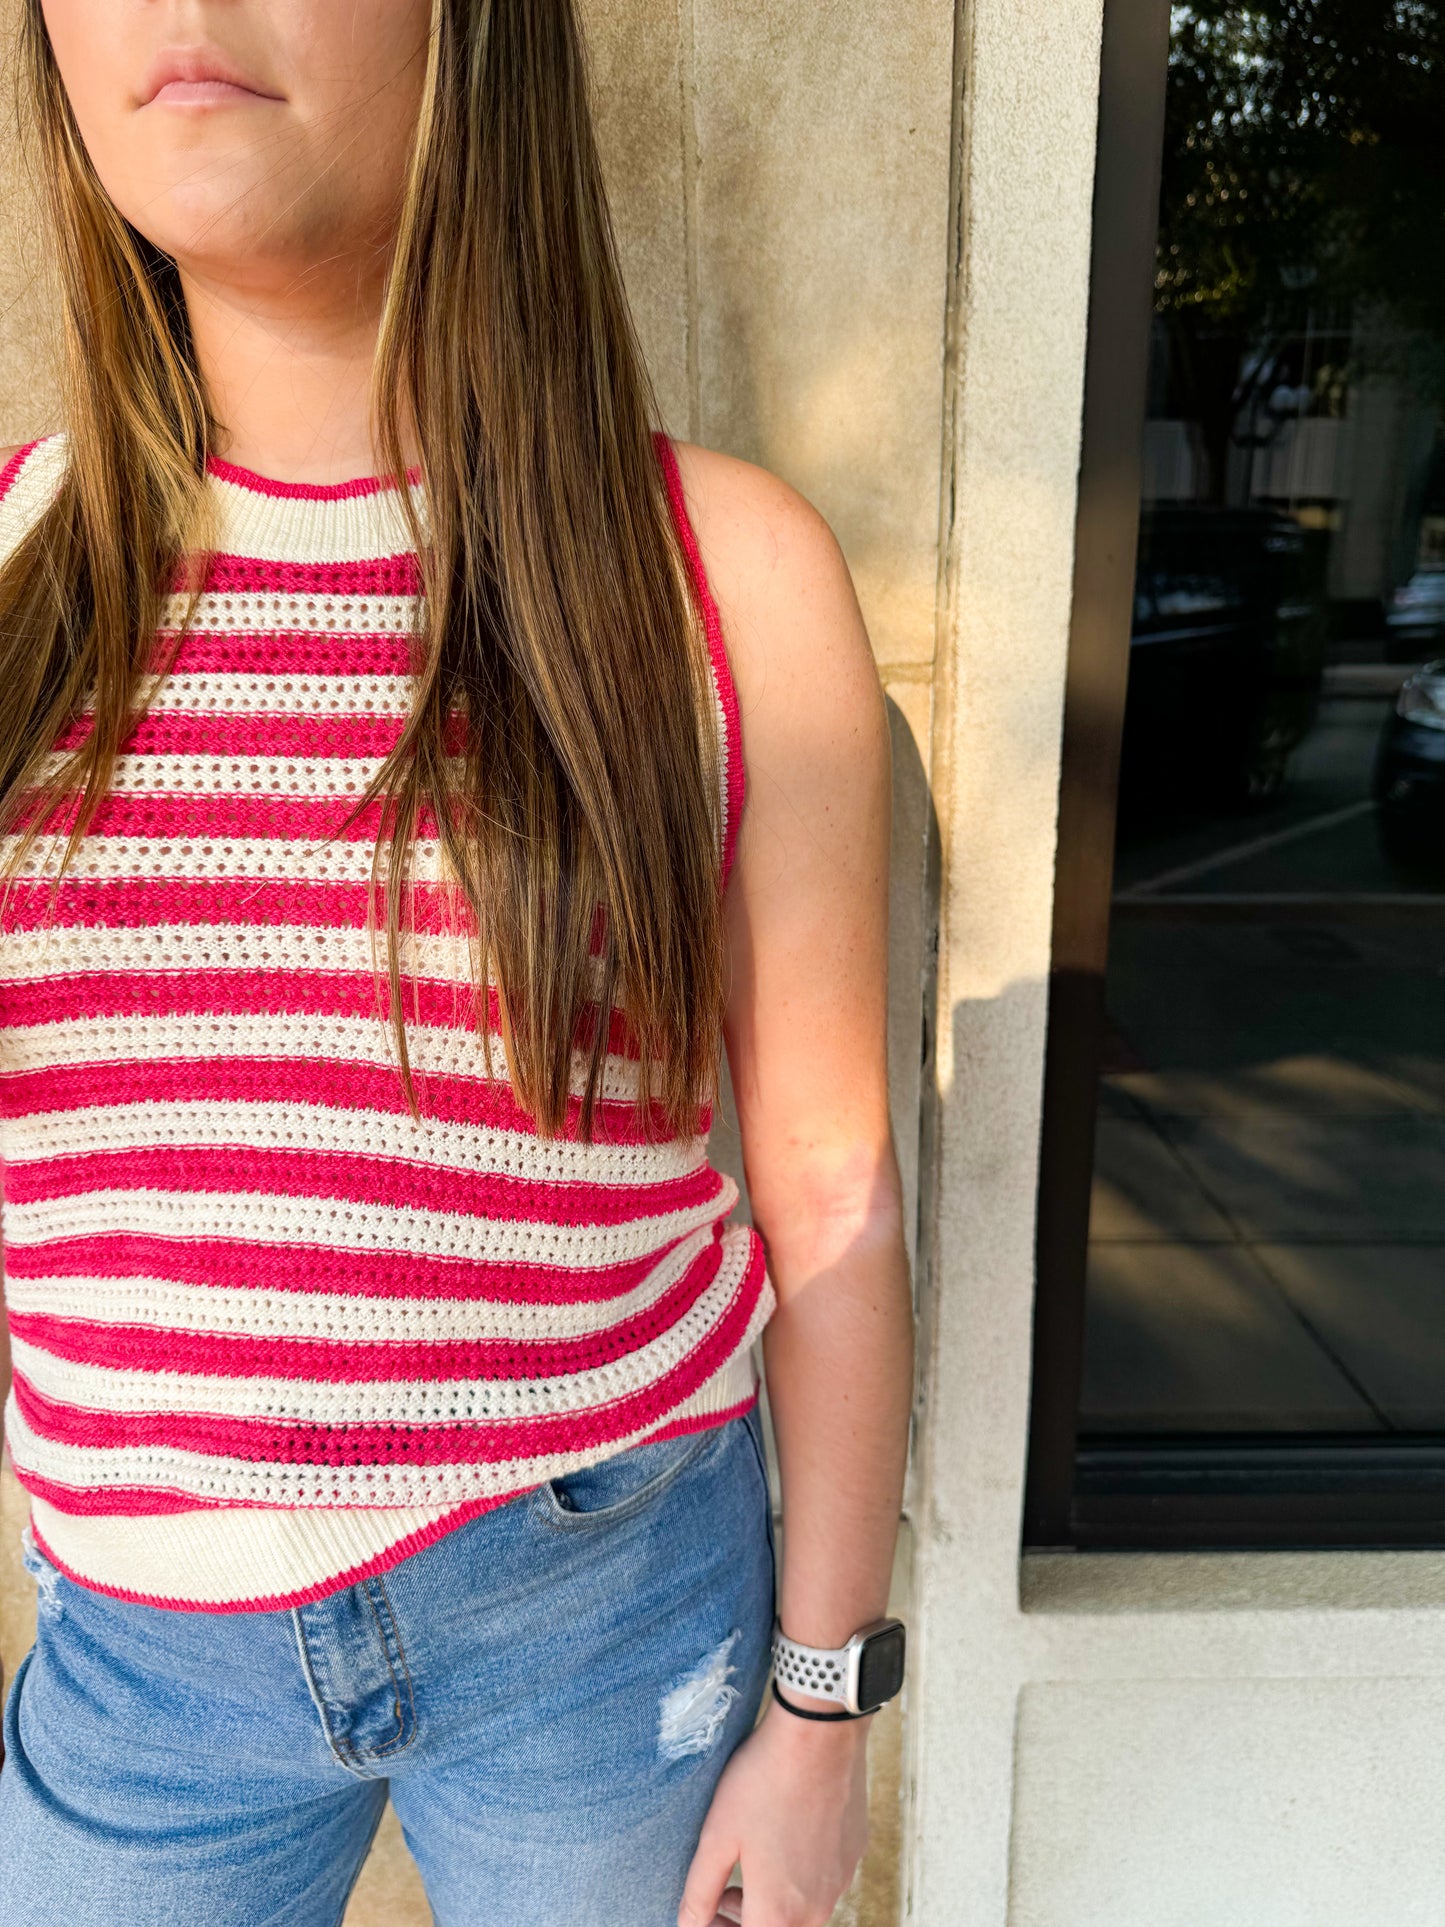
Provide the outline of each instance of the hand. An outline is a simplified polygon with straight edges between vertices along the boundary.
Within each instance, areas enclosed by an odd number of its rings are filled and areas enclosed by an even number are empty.
[[[822,1725],[800,1720],[773,1704],[758,1727],[737,1749],[719,1780],[690,1869],[679,1914],[681,1927],[825,1927],[862,1857],[867,1837],[866,1739],[871,1719]],[[741,1860],[744,1888],[727,1887],[728,1875]]]

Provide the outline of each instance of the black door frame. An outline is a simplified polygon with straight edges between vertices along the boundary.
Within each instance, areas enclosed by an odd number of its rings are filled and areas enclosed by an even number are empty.
[[[1101,1068],[1117,784],[1132,613],[1170,19],[1169,0],[1104,0],[1082,437],[1061,775],[1041,1150],[1029,1461],[1024,1512],[1024,1541],[1037,1545],[1074,1544],[1075,1465],[1084,1329],[1084,1290],[1098,1082]]]

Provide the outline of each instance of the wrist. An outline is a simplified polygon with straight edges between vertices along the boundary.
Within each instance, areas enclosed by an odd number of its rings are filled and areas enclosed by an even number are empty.
[[[902,1620],[885,1616],[860,1626],[839,1647],[813,1647],[795,1639],[775,1620],[772,1646],[773,1694],[786,1713],[803,1724],[842,1723],[863,1719],[897,1695],[903,1680],[905,1629]]]
[[[834,1761],[843,1766],[866,1751],[867,1740],[877,1715],[869,1714],[843,1720],[816,1720],[800,1717],[778,1702],[769,1689],[766,1710],[762,1723],[777,1743],[800,1761]],[[801,1707],[821,1712],[838,1711],[836,1704],[799,1695],[783,1689],[788,1700]]]

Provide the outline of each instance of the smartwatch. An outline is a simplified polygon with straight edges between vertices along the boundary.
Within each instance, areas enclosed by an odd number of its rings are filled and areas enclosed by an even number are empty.
[[[806,1646],[787,1638],[776,1621],[772,1646],[775,1694],[788,1709],[805,1717],[824,1719],[858,1717],[878,1709],[897,1694],[903,1682],[906,1638],[904,1623],[896,1618],[882,1618],[860,1628],[842,1648],[823,1649]],[[776,1691],[779,1682],[805,1694],[838,1702],[841,1713],[811,1713],[793,1706]]]

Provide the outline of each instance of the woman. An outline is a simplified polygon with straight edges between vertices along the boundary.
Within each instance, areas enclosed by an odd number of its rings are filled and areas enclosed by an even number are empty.
[[[569,0],[29,1],[22,43],[67,322],[63,429],[8,453],[0,473],[0,792],[8,879],[0,925],[0,1078],[8,1306],[15,1367],[5,1438],[28,1498],[39,1632],[6,1697],[0,1860],[7,1922],[337,1922],[390,1792],[439,1922],[823,1923],[861,1856],[868,1710],[896,1690],[902,1633],[882,1629],[905,1457],[912,1321],[884,1057],[889,748],[879,682],[846,567],[823,519],[776,477],[663,435],[620,290]],[[737,1188],[706,1160],[720,1039],[730,1056],[754,1225],[728,1223]],[[762,1329],[788,1533],[776,1590],[752,1347]]]

